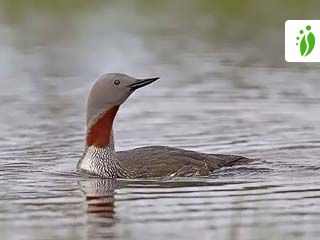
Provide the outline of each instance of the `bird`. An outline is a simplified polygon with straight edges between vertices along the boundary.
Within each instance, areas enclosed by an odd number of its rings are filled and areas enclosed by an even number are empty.
[[[176,177],[209,176],[214,171],[220,168],[243,164],[250,162],[249,158],[236,155],[212,154],[204,153],[167,146],[148,146],[125,151],[115,151],[115,147],[113,129],[113,124],[119,108],[133,92],[154,82],[160,78],[158,77],[146,78],[142,79],[136,78],[120,73],[109,73],[103,75],[95,81],[90,91],[87,101],[86,121],[87,127],[84,152],[77,165],[79,172],[82,173],[110,179],[121,178],[130,179],[143,178]]]

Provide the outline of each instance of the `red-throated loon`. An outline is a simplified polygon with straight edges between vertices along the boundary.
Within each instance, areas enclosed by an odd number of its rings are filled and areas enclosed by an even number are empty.
[[[207,154],[164,146],[152,146],[139,148],[127,151],[116,152],[114,147],[113,132],[112,128],[115,117],[120,105],[137,89],[145,86],[157,80],[159,77],[144,79],[137,79],[124,74],[116,73],[111,73],[101,76],[94,84],[89,95],[87,105],[87,123],[86,144],[84,153],[78,164],[79,171],[105,178],[140,178],[157,177],[180,176],[207,176],[214,170],[223,167],[241,164],[249,162],[249,159],[241,156],[216,154]]]

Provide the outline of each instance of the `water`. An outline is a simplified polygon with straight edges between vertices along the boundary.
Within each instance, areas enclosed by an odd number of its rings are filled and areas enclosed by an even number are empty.
[[[176,1],[130,1],[124,3],[99,1],[1,1],[0,2],[0,191],[0,239],[204,239],[318,239],[320,219],[320,164],[319,160],[320,146],[319,69],[316,64],[285,64],[283,31],[285,18],[301,19],[316,16],[319,5],[316,0],[300,3],[269,1],[241,1],[241,5],[233,1],[186,1],[183,5]],[[161,76],[160,80],[134,94],[119,111],[115,128],[117,149],[122,150],[154,144],[172,146],[206,152],[240,154],[260,159],[252,164],[218,170],[208,177],[196,178],[129,180],[116,181],[84,178],[78,175],[75,166],[82,153],[85,128],[85,100],[92,82],[100,75],[107,72],[122,72],[138,77]]]

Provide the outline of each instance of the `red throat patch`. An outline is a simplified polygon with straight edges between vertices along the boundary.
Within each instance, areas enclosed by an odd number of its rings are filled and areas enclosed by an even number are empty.
[[[88,129],[86,141],[87,142],[87,146],[91,146],[93,145],[100,148],[103,148],[109,145],[110,141],[110,137],[112,129],[113,121],[117,112],[119,108],[119,106],[115,106],[110,109],[106,112],[92,125],[90,129]]]

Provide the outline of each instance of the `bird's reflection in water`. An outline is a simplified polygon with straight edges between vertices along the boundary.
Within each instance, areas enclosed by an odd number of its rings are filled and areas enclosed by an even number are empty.
[[[80,180],[79,183],[82,189],[85,194],[87,206],[87,210],[88,224],[96,225],[96,227],[109,227],[113,225],[115,221],[114,218],[114,213],[115,215],[114,209],[115,191],[117,184],[116,179],[98,179],[92,178],[88,179]]]

